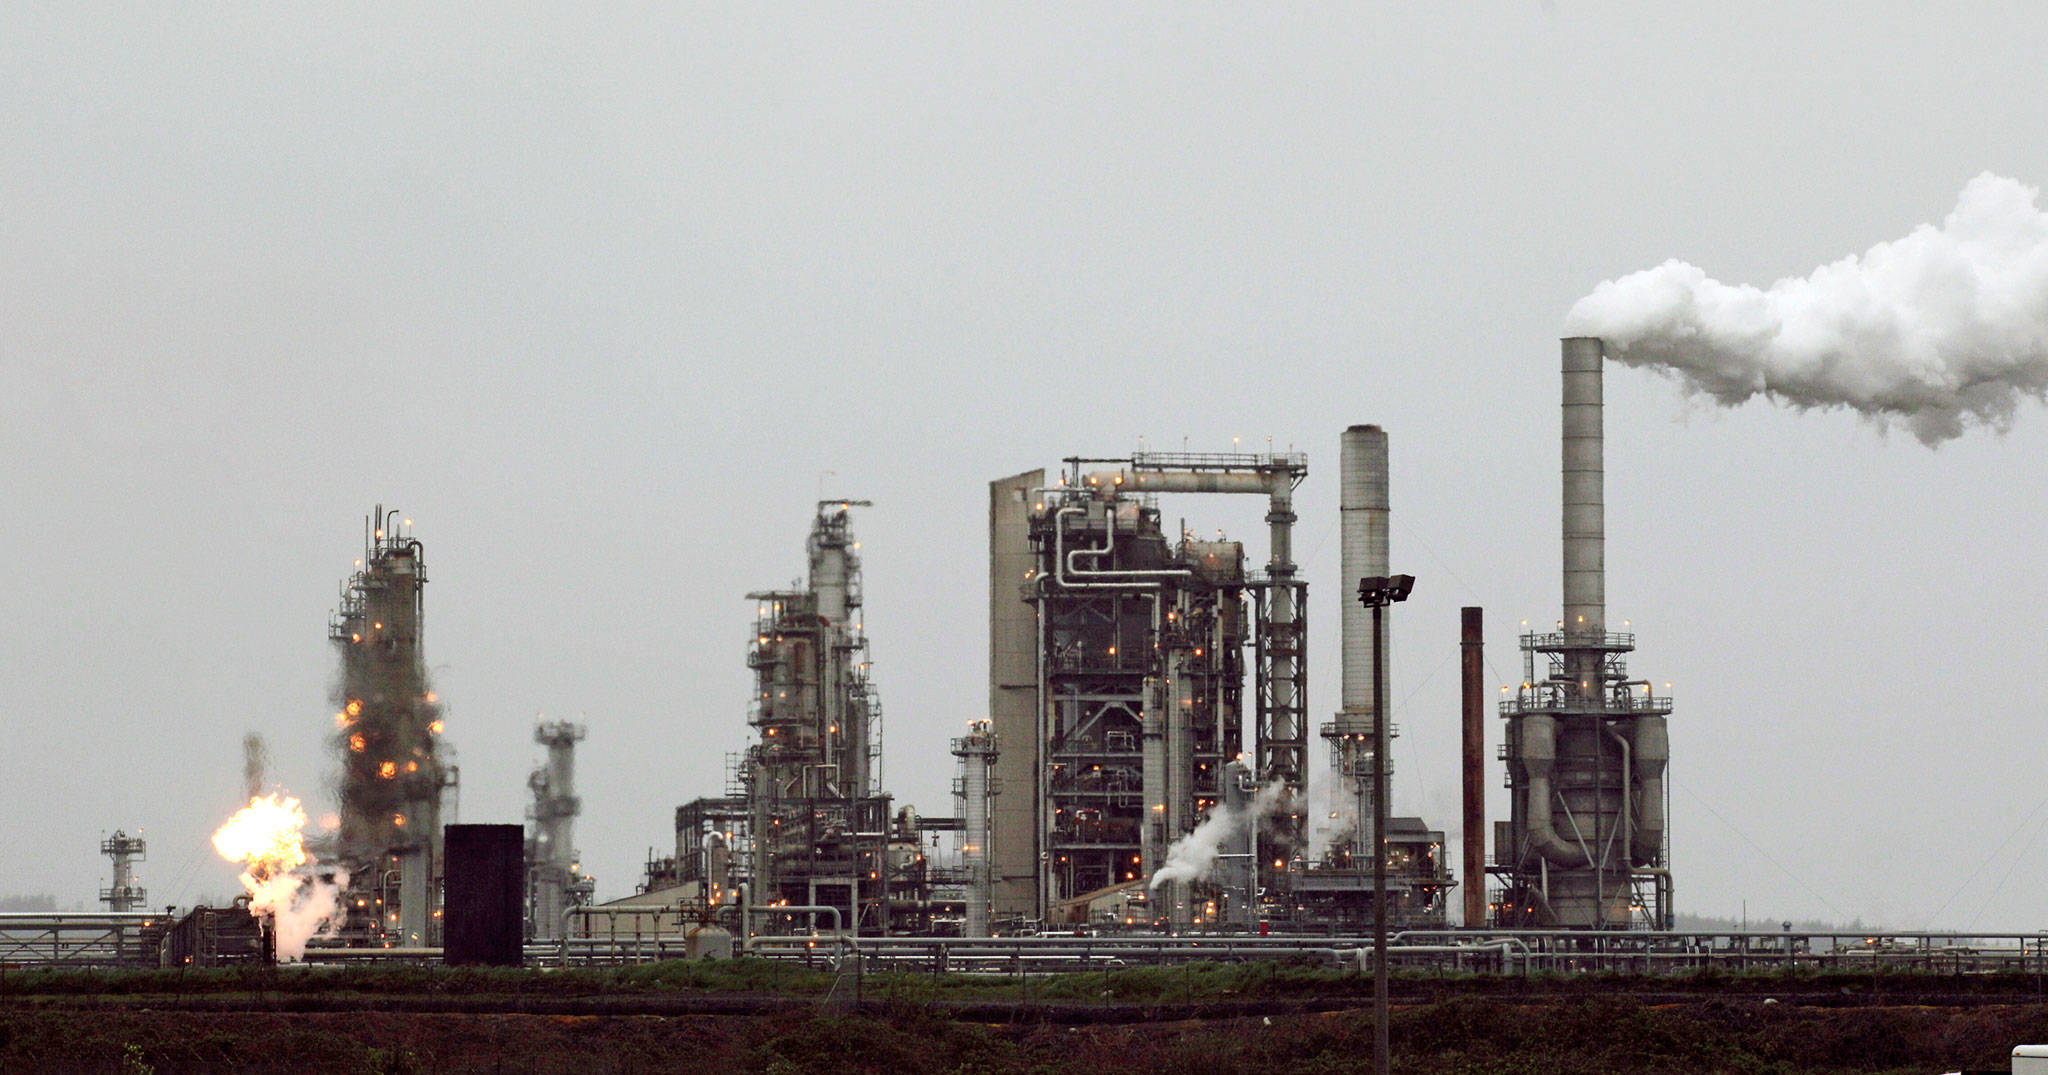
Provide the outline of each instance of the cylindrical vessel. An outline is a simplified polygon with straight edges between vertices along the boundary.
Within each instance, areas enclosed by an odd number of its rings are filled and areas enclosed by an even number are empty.
[[[1462,755],[1464,925],[1479,926],[1486,922],[1484,733],[1485,691],[1483,679],[1483,610],[1478,607],[1464,607],[1461,611],[1462,719],[1461,737]]]
[[[1387,434],[1377,425],[1352,425],[1342,434],[1340,457],[1340,526],[1341,602],[1342,704],[1345,711],[1369,717],[1379,685],[1373,680],[1370,612],[1352,594],[1360,578],[1383,577],[1389,573],[1389,472]]]
[[[1563,339],[1562,454],[1563,628],[1568,640],[1599,639],[1604,635],[1604,509],[1602,444],[1602,343],[1598,338],[1578,337]]]

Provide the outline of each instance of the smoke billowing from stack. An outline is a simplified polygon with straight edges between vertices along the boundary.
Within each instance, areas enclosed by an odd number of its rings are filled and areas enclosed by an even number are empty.
[[[1689,388],[1730,407],[1760,394],[1803,408],[1849,407],[1883,424],[1899,423],[1930,447],[1958,436],[1973,424],[2008,429],[2022,398],[2048,398],[2048,215],[2036,207],[2038,189],[1985,172],[1968,183],[1944,221],[1764,288],[1720,283],[1693,265],[1675,260],[1601,284],[1572,308],[1565,335],[1603,338],[1609,357],[1624,364],[1670,370]]]
[[[246,733],[243,742],[245,798],[253,800],[262,797],[268,763],[268,753],[264,739],[259,733]]]
[[[1605,505],[1604,498],[1602,340],[1580,337],[1562,340],[1562,552],[1563,614],[1556,633],[1531,632],[1522,636],[1525,680],[1506,708],[1511,817],[1496,837],[1496,849],[1506,868],[1495,915],[1496,924],[1586,928],[1671,927],[1670,876],[1664,855],[1664,772],[1669,753],[1666,725],[1671,700],[1654,695],[1647,681],[1629,678],[1624,656],[1634,649],[1634,635],[1607,630],[1604,569]]]
[[[401,928],[407,943],[428,943],[431,879],[438,856],[440,799],[448,775],[436,746],[441,727],[440,709],[429,686],[421,646],[423,571],[421,543],[401,532],[394,512],[386,514],[380,505],[371,526],[366,556],[348,582],[330,632],[342,655],[341,676],[334,701],[337,705],[335,742],[341,761],[338,844],[342,860],[358,868],[388,854],[401,859]]]

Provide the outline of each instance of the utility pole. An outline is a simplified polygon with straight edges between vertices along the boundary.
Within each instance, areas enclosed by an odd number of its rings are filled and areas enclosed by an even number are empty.
[[[1389,1075],[1390,1060],[1387,932],[1386,831],[1389,810],[1385,788],[1385,757],[1388,743],[1385,690],[1374,690],[1373,813],[1375,1000],[1375,1073]],[[1373,672],[1375,684],[1385,684],[1384,614],[1387,604],[1407,600],[1415,581],[1412,575],[1368,577],[1359,580],[1358,599],[1373,612]]]

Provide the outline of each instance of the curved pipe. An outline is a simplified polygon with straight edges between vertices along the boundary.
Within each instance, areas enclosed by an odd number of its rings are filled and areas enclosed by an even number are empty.
[[[1162,569],[1119,571],[1092,571],[1079,568],[1071,562],[1075,558],[1084,555],[1098,558],[1109,553],[1114,545],[1115,521],[1113,508],[1105,513],[1106,525],[1103,545],[1067,551],[1064,546],[1065,527],[1060,522],[1069,515],[1085,514],[1084,507],[1061,507],[1054,515],[1056,580],[1063,585],[1075,588],[1156,588],[1160,583],[1143,581],[1119,581],[1077,582],[1073,579],[1158,579],[1191,577],[1192,572],[1185,569]]]
[[[1634,865],[1646,865],[1656,861],[1662,851],[1665,825],[1664,808],[1664,771],[1669,755],[1667,722],[1662,716],[1646,716],[1636,719],[1631,730],[1636,760],[1635,787],[1640,796],[1636,814],[1638,821],[1631,840],[1630,853]]]
[[[1589,851],[1564,840],[1557,832],[1553,821],[1551,776],[1556,760],[1555,719],[1547,714],[1531,714],[1521,720],[1521,759],[1529,784],[1527,800],[1527,837],[1534,848],[1546,861],[1563,867],[1588,868],[1597,865]]]

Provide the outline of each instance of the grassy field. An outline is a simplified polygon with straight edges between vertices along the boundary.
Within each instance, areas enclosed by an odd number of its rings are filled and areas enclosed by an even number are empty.
[[[851,1006],[850,981],[798,967],[744,961],[559,971],[405,968],[9,973],[0,977],[0,1071],[213,1072],[831,1072],[837,1075],[1094,1072],[1209,1073],[1256,1071],[1324,1073],[1367,1071],[1371,1051],[1370,978],[1354,973],[1268,963],[1143,968],[1018,980],[901,974],[866,976],[859,1009]],[[2048,1010],[2033,979],[1902,974],[1832,978],[1753,975],[1670,979],[1401,977],[1392,1027],[1397,1072],[1634,1072],[1924,1072],[2002,1067],[2013,1043],[2048,1040]],[[745,1001],[721,1013],[688,1010],[691,1003]],[[575,1005],[578,1011],[531,1010],[545,1004]]]

